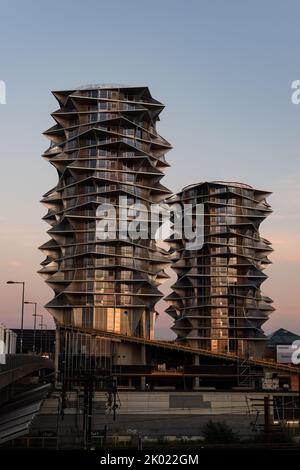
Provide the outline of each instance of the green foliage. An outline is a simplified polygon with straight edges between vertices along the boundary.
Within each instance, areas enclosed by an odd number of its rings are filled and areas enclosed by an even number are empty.
[[[204,444],[230,444],[239,442],[239,438],[238,434],[233,431],[231,427],[227,425],[226,421],[218,422],[213,422],[211,419],[202,429],[202,434],[204,438]]]

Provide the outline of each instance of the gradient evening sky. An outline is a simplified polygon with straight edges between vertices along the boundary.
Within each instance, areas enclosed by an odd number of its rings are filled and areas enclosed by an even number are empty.
[[[188,184],[206,180],[230,180],[243,182],[274,192],[269,200],[275,212],[262,224],[262,234],[273,242],[272,266],[267,269],[269,280],[264,283],[264,293],[273,298],[276,311],[264,326],[268,333],[279,327],[284,327],[300,333],[299,312],[300,242],[300,191],[299,187],[300,165],[300,107],[291,103],[291,82],[300,78],[300,3],[296,1],[202,1],[140,0],[30,1],[0,0],[0,79],[7,83],[7,105],[0,105],[1,205],[1,230],[0,321],[11,327],[19,326],[20,308],[20,287],[4,285],[7,279],[26,280],[26,300],[39,301],[40,309],[53,295],[36,272],[43,257],[36,248],[47,240],[47,224],[40,220],[46,210],[39,202],[43,194],[57,183],[55,169],[39,156],[48,145],[41,133],[53,124],[49,114],[58,107],[50,89],[67,89],[89,83],[119,83],[149,86],[154,97],[166,104],[159,126],[160,133],[171,142],[174,148],[167,156],[171,166],[163,183],[175,191]],[[168,335],[169,319],[163,313],[159,320],[160,337]],[[31,308],[26,306],[25,326],[32,326]]]

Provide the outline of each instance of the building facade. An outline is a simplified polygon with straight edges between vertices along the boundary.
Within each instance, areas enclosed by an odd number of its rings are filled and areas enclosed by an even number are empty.
[[[15,354],[17,349],[16,344],[17,346],[17,334],[12,330],[8,328],[0,322],[0,365],[2,362],[2,360],[5,361],[5,359],[3,355],[8,354]]]
[[[167,298],[170,304],[167,310],[174,320],[173,330],[177,335],[177,341],[217,352],[229,352],[253,356],[261,356],[264,350],[266,338],[261,327],[273,310],[271,304],[272,300],[261,293],[260,286],[267,277],[263,271],[270,262],[268,256],[272,250],[270,243],[260,235],[259,228],[262,221],[272,212],[266,200],[268,192],[257,190],[245,184],[225,182],[206,182],[186,187],[178,194],[169,198],[169,203],[190,204],[194,206],[201,204],[204,224],[203,230],[204,242],[200,249],[190,250],[185,239],[169,240],[173,248],[172,259],[172,266],[177,275],[177,280],[172,287],[173,291]]]
[[[153,359],[151,350],[146,359],[146,348],[137,342],[129,341],[133,337],[154,340],[154,329],[157,313],[155,307],[162,294],[158,287],[167,276],[164,269],[171,264],[178,277],[172,292],[166,299],[170,304],[166,311],[174,320],[173,330],[177,335],[177,342],[215,352],[254,356],[263,356],[266,338],[261,327],[272,311],[272,300],[261,293],[261,284],[267,277],[263,271],[270,262],[268,256],[272,250],[269,242],[260,236],[260,224],[272,211],[266,200],[269,193],[241,183],[221,182],[207,182],[188,186],[174,196],[160,182],[168,165],[164,157],[172,146],[159,135],[156,128],[163,105],[152,97],[147,87],[129,87],[118,85],[92,85],[75,89],[52,92],[59,104],[59,109],[51,114],[56,124],[44,133],[51,145],[42,156],[57,169],[58,184],[44,195],[42,202],[49,210],[43,219],[51,225],[48,233],[51,239],[39,247],[46,257],[39,272],[54,292],[54,297],[46,306],[56,322],[56,349],[57,369],[70,376],[93,367],[97,363],[99,368],[111,369],[113,365],[144,365]],[[203,246],[194,247],[185,236],[167,239],[172,249],[167,252],[155,242],[149,218],[153,205],[168,201],[169,206],[187,204],[198,211],[198,204],[202,211]],[[135,236],[124,230],[124,224],[136,227]],[[105,337],[104,332],[121,334],[123,339]],[[196,221],[192,215],[191,229]],[[96,358],[92,367],[91,357]]]
[[[43,156],[56,168],[58,175],[58,184],[44,195],[42,202],[49,210],[43,219],[51,225],[48,233],[51,239],[39,248],[46,254],[40,272],[54,292],[54,298],[45,306],[53,317],[58,327],[68,327],[110,331],[127,335],[153,338],[156,314],[154,306],[161,296],[158,286],[165,275],[163,271],[168,261],[167,253],[162,249],[158,248],[150,236],[137,239],[121,236],[118,224],[114,236],[109,236],[110,224],[104,238],[99,229],[107,205],[113,208],[120,221],[120,196],[127,206],[134,207],[140,203],[147,207],[165,199],[171,192],[160,183],[167,165],[165,154],[172,146],[158,134],[156,127],[163,104],[152,98],[148,87],[130,87],[115,85],[93,85],[76,89],[52,92],[59,104],[59,109],[52,114],[56,124],[44,133],[51,143]],[[67,348],[74,354],[88,354],[94,346],[87,334],[74,335],[66,347],[66,339],[58,341],[62,352]],[[129,211],[125,214],[129,221],[134,217]]]

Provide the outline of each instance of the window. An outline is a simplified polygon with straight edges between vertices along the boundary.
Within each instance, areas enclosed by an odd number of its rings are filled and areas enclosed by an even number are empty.
[[[93,308],[89,307],[83,307],[83,309],[82,314],[83,312],[82,318],[82,322],[83,326],[88,327],[93,327]]]
[[[67,147],[67,149],[73,149],[77,147],[77,142],[74,138],[72,141],[68,142]]]
[[[100,98],[111,98],[111,96],[112,92],[109,90],[105,90],[103,89],[99,91],[99,94]]]
[[[93,147],[94,148],[90,148],[89,151],[89,156],[97,156],[97,148]]]

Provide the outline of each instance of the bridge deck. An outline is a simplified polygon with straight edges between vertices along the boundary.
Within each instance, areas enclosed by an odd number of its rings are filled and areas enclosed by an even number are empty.
[[[73,331],[78,331],[89,334],[111,338],[118,341],[131,342],[162,348],[185,352],[213,358],[225,360],[231,362],[245,361],[245,357],[236,354],[215,352],[200,348],[196,348],[189,346],[183,345],[170,341],[146,339],[141,337],[133,336],[111,332],[103,330],[81,327],[76,327],[60,325],[61,330],[62,329]],[[249,358],[249,363],[254,366],[263,367],[293,373],[300,374],[300,368],[296,365],[277,363],[276,361],[269,359],[263,359]]]
[[[5,356],[6,360],[5,364],[0,364],[0,389],[30,374],[35,371],[43,369],[54,369],[54,364],[51,360],[37,355],[21,354],[9,355],[9,354]]]

